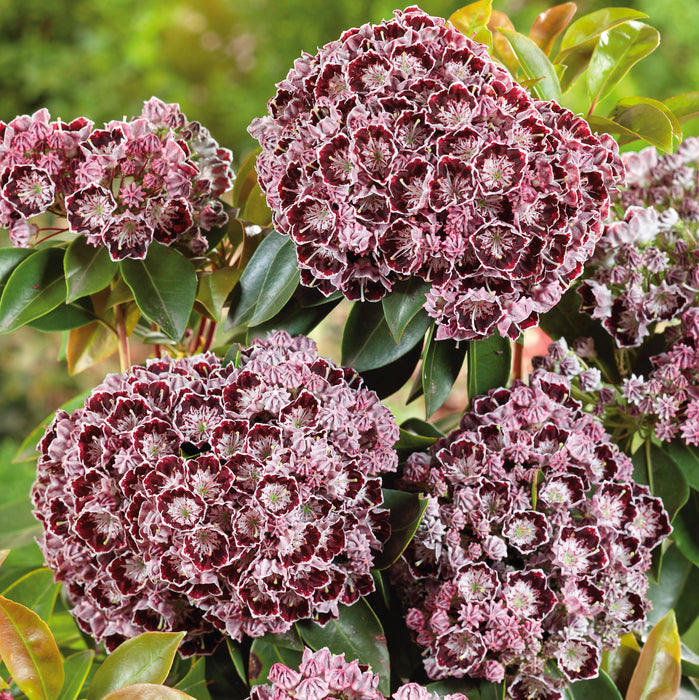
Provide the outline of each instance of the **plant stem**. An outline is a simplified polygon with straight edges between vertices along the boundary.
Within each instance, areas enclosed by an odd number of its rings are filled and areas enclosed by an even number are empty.
[[[215,332],[217,327],[217,323],[215,321],[211,321],[208,328],[202,352],[208,352],[212,345],[214,338]]]
[[[202,318],[197,331],[192,340],[189,350],[190,354],[195,354],[198,349],[206,326],[207,320],[204,316]]]
[[[122,304],[117,304],[115,308],[117,332],[119,343],[119,351],[120,365],[122,372],[126,372],[131,366],[131,357],[127,331],[126,327],[124,310]]]
[[[523,345],[516,341],[512,341],[513,349],[513,380],[522,379],[523,371]]]

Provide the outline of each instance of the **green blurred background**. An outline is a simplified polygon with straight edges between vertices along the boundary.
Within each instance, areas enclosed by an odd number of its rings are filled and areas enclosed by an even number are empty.
[[[16,115],[47,107],[53,117],[68,121],[83,114],[98,123],[139,113],[143,102],[153,94],[168,102],[179,102],[188,117],[206,124],[220,143],[233,150],[236,166],[256,146],[245,130],[251,119],[266,112],[266,103],[301,51],[315,52],[315,48],[338,37],[343,29],[391,17],[396,0],[111,0],[107,2],[81,0],[0,0],[0,119],[8,121]],[[3,501],[9,500],[7,489],[17,489],[1,478],[10,471],[9,458],[16,443],[60,403],[98,382],[107,371],[115,371],[117,365],[107,362],[77,377],[68,377],[63,363],[56,360],[60,350],[60,338],[26,330],[0,338],[0,481]],[[661,48],[633,70],[615,96],[640,94],[657,99],[699,89],[699,50],[696,45],[699,22],[699,3],[676,0],[638,0],[621,3],[650,15],[647,21],[661,31]],[[537,14],[553,4],[540,1],[494,0],[494,7],[509,14],[518,30],[526,33]],[[429,13],[447,17],[463,4],[457,0],[423,0],[421,7]],[[578,2],[578,16],[611,4],[596,0]],[[581,92],[568,106],[583,108]]]

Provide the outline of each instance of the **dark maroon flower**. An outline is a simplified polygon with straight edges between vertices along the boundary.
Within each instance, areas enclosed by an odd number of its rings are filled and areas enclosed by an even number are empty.
[[[149,629],[187,630],[183,653],[210,653],[224,634],[238,638],[288,630],[297,620],[312,617],[326,621],[337,615],[337,608],[375,590],[370,572],[372,552],[380,548],[389,535],[378,473],[396,469],[397,457],[392,448],[399,432],[389,412],[352,372],[318,358],[312,341],[279,332],[242,350],[239,367],[225,366],[211,354],[174,360],[167,357],[107,378],[72,416],[60,410],[43,439],[33,502],[45,530],[41,545],[48,565],[66,585],[78,624],[112,649],[123,640]]]
[[[582,272],[582,265],[592,252],[609,208],[610,195],[622,177],[622,165],[612,138],[592,135],[585,121],[553,103],[536,101],[488,56],[487,48],[470,40],[443,21],[411,7],[378,25],[363,25],[297,61],[269,104],[269,116],[254,121],[249,130],[263,145],[256,167],[278,230],[296,242],[302,283],[329,295],[339,288],[348,299],[380,299],[400,280],[415,274],[431,283],[425,308],[438,322],[437,338],[472,339],[498,332],[515,337],[557,303],[568,284]],[[473,304],[496,292],[499,303],[488,303],[486,312]]]
[[[505,680],[513,697],[561,698],[562,683],[597,675],[601,649],[616,645],[619,635],[640,626],[645,618],[646,571],[651,567],[651,550],[670,533],[669,520],[660,500],[632,481],[632,461],[615,446],[598,420],[583,412],[581,404],[572,398],[568,378],[538,369],[530,376],[529,386],[518,380],[510,389],[493,389],[485,396],[475,397],[459,428],[437,442],[428,452],[409,456],[401,483],[404,489],[428,493],[429,503],[418,531],[391,574],[406,607],[406,622],[423,650],[426,673],[433,679],[466,675],[498,682]],[[560,343],[551,350],[561,363],[567,356]]]

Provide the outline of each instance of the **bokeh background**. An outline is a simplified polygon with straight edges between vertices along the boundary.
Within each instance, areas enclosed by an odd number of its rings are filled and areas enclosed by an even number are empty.
[[[266,112],[266,103],[297,57],[338,37],[344,29],[391,16],[397,0],[112,0],[105,2],[85,0],[0,0],[0,119],[5,121],[46,106],[53,117],[68,121],[82,115],[98,123],[139,114],[143,101],[154,95],[168,102],[178,102],[189,118],[203,122],[221,144],[233,150],[236,167],[256,146],[245,129],[253,118]],[[106,372],[117,370],[109,360],[78,376],[69,377],[62,362],[60,338],[28,329],[0,337],[0,487],[3,503],[25,494],[32,477],[33,465],[10,465],[10,459],[22,439],[62,402],[99,382]],[[699,89],[698,2],[683,0],[629,0],[620,3],[649,14],[648,22],[660,31],[663,43],[655,53],[634,68],[613,98],[636,94],[659,99]],[[555,3],[538,0],[494,0],[494,8],[508,13],[519,31],[526,33],[538,13]],[[447,17],[464,3],[457,0],[422,0],[421,7],[431,14]],[[610,4],[601,0],[580,0],[577,17]],[[583,92],[572,95],[572,108],[583,104]]]

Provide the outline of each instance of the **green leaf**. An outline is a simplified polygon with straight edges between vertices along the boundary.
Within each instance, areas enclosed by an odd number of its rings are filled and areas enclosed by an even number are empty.
[[[405,354],[389,364],[376,369],[363,371],[361,375],[366,387],[375,392],[380,399],[384,399],[401,389],[412,377],[420,360],[422,348],[419,343]]]
[[[663,104],[670,109],[681,124],[683,124],[699,116],[699,92],[691,92],[671,97],[663,101]]]
[[[113,691],[103,697],[101,700],[193,700],[192,696],[173,688],[161,685],[149,683],[137,683]]]
[[[27,325],[32,328],[45,332],[57,332],[74,329],[88,324],[94,322],[96,318],[94,313],[89,306],[89,299],[87,305],[77,303],[61,304],[45,315],[31,321]]]
[[[122,275],[134,295],[136,303],[144,316],[157,325],[167,336],[176,341],[182,339],[195,300],[197,285],[197,278],[195,269],[191,262],[174,249],[153,242],[149,248],[146,260],[124,260],[119,263]]]
[[[19,248],[0,248],[0,294],[11,274],[18,265],[29,256],[35,252],[31,249]]]
[[[575,13],[577,8],[574,2],[567,2],[554,6],[540,13],[534,22],[529,33],[529,37],[536,43],[547,56],[551,53],[555,40],[568,25]]]
[[[654,626],[641,650],[641,654],[627,691],[626,700],[676,700],[681,682],[681,644],[674,612],[671,610]]]
[[[229,638],[226,638],[226,642],[227,648],[235,669],[238,675],[243,682],[248,685],[246,665],[240,645]]]
[[[55,641],[48,627],[37,614],[22,605],[0,596],[0,655],[15,683],[30,700],[57,700],[64,682],[64,669],[60,654]]]
[[[402,430],[415,435],[431,437],[437,439],[444,437],[444,433],[440,431],[438,427],[426,421],[414,417],[406,420],[402,423],[400,427]]]
[[[595,48],[588,68],[587,79],[588,94],[593,103],[603,99],[608,96],[634,65],[654,51],[660,42],[659,32],[654,28],[641,22],[631,21],[615,27],[602,33]]]
[[[175,687],[179,690],[199,700],[211,700],[211,696],[207,688],[206,669],[206,657],[199,657],[193,663],[189,671]]]
[[[461,8],[452,14],[448,19],[451,24],[462,33],[474,40],[492,47],[492,39],[487,27],[488,22],[490,18],[492,9],[492,0],[478,0]]]
[[[51,311],[65,301],[66,291],[63,273],[63,263],[64,251],[59,248],[46,248],[35,252],[19,263],[9,277],[0,298],[0,332],[10,332]]]
[[[653,495],[661,498],[671,520],[687,501],[689,497],[689,488],[683,474],[674,461],[664,450],[648,440],[645,445],[634,454],[632,459],[635,465],[643,465]]]
[[[608,118],[595,115],[591,115],[586,118],[592,131],[599,133],[618,134],[629,138],[629,142],[636,139],[640,138],[636,133],[612,120]]]
[[[1,592],[3,596],[23,605],[32,610],[43,620],[48,621],[52,613],[60,588],[60,584],[54,582],[53,572],[47,568],[42,568],[24,575]]]
[[[681,471],[689,486],[696,491],[699,491],[699,447],[686,444],[683,440],[678,439],[668,443],[663,443],[661,449],[668,455]]]
[[[541,100],[551,100],[562,101],[561,88],[555,68],[546,55],[532,39],[518,32],[505,28],[500,28],[501,33],[508,39],[527,77],[536,81],[532,86],[533,91]]]
[[[475,397],[486,393],[490,389],[505,386],[509,380],[511,369],[511,348],[510,341],[496,333],[488,338],[474,341],[468,341],[467,360],[468,373],[467,377],[469,401],[473,401]]]
[[[598,677],[592,679],[577,681],[569,685],[566,690],[565,697],[574,700],[623,700],[621,694],[612,680],[603,670],[600,670]]]
[[[382,552],[375,557],[374,565],[376,569],[383,570],[388,568],[399,559],[412,539],[419,526],[429,501],[425,498],[415,494],[387,489],[383,489],[383,507],[389,508],[390,514],[391,536],[385,544]]]
[[[468,694],[468,700],[480,700],[480,694],[477,689],[474,691],[467,680],[455,678],[449,678],[445,680],[430,683],[425,687],[432,693],[437,693],[441,699],[446,695],[456,693]]]
[[[407,353],[421,340],[432,321],[424,310],[416,314],[405,328],[399,342],[395,341],[386,322],[381,305],[375,303],[366,302],[354,304],[344,328],[342,342],[342,364],[351,366],[360,372],[388,365]]]
[[[67,248],[63,262],[67,289],[67,302],[71,302],[77,299],[103,290],[110,284],[118,270],[118,264],[111,260],[107,249],[101,246],[95,247],[87,244],[85,236],[80,235]]]
[[[437,341],[434,336],[436,326],[432,326],[429,333],[426,348],[423,354],[423,360],[421,374],[423,392],[425,397],[426,417],[429,418],[447,399],[460,372],[466,353],[467,345],[466,341],[461,343],[448,339]]]
[[[76,700],[85,682],[93,662],[95,654],[94,650],[87,650],[75,653],[66,658],[64,662],[65,682],[58,700]]]
[[[237,297],[231,306],[226,327],[233,328],[241,325],[256,326],[270,319],[286,305],[299,283],[299,276],[294,242],[289,238],[272,230],[260,244],[245,268],[240,280]]]
[[[256,181],[248,195],[240,214],[240,218],[264,228],[270,225],[272,221],[272,213],[267,203],[266,198],[259,184]]]
[[[650,583],[646,596],[653,606],[648,615],[649,624],[656,624],[671,608],[676,611],[678,627],[682,635],[688,630],[699,615],[699,597],[695,594],[699,587],[699,569],[686,559],[677,546],[673,544],[666,549],[663,558],[663,563],[659,583]]]
[[[673,521],[673,528],[672,539],[686,558],[693,563],[695,567],[699,568],[699,513],[697,506],[698,497],[695,492],[692,499],[676,515]]]
[[[41,526],[32,514],[32,506],[28,499],[26,498],[0,506],[0,549],[15,549],[25,544],[31,543],[41,532]]]
[[[303,644],[293,629],[291,632],[278,635],[267,634],[262,637],[254,639],[251,646],[248,662],[248,671],[247,675],[251,686],[266,683],[269,671],[276,662],[283,663],[291,668],[298,668],[302,658]],[[293,636],[297,642],[290,641]],[[289,646],[291,642],[294,646]]]
[[[137,683],[163,683],[168,675],[180,642],[185,635],[185,632],[146,632],[124,642],[112,653],[108,656],[95,673],[88,691],[87,700],[99,700],[113,691]]]
[[[642,139],[664,151],[671,151],[673,146],[673,137],[679,132],[681,135],[681,127],[672,113],[663,103],[646,98],[636,97],[621,99],[610,113],[609,118],[634,134],[636,138]]]
[[[381,300],[385,320],[392,335],[399,342],[405,329],[410,322],[422,309],[426,298],[426,294],[430,287],[429,283],[425,282],[418,277],[412,277],[405,281],[395,284],[391,292]]]
[[[361,598],[351,606],[339,605],[339,618],[330,620],[324,628],[309,622],[298,623],[296,626],[305,643],[315,650],[327,646],[334,655],[345,653],[345,658],[349,660],[358,659],[360,664],[366,664],[380,677],[378,690],[386,696],[390,695],[390,664],[388,650],[383,629],[379,620],[365,599]]]
[[[227,267],[208,272],[204,272],[199,278],[196,298],[206,309],[212,318],[218,323],[221,319],[222,309],[228,296],[239,280],[241,275],[240,269],[231,267]]]
[[[394,448],[396,450],[401,450],[401,449],[413,451],[418,450],[423,450],[431,446],[437,441],[437,437],[421,435],[406,430],[401,427],[400,429],[399,440],[395,443]]]
[[[581,17],[571,24],[563,36],[559,53],[553,62],[562,63],[572,53],[582,49],[586,49],[590,44],[591,40],[596,40],[604,32],[629,21],[647,18],[647,14],[628,8],[617,7],[603,9],[588,14]]]

